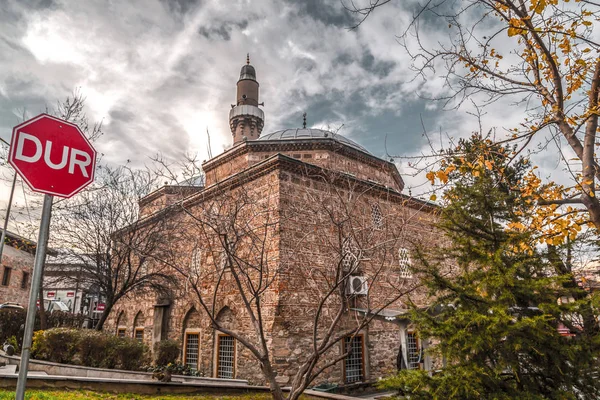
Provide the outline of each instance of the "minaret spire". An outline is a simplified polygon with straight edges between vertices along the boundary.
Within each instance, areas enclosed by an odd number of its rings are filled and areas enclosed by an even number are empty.
[[[264,125],[264,113],[259,107],[259,93],[259,84],[256,79],[256,72],[254,68],[250,63],[249,53],[247,53],[246,64],[241,68],[240,77],[237,83],[237,99],[229,113],[230,127],[233,137],[234,144],[247,140],[255,140],[259,137]]]

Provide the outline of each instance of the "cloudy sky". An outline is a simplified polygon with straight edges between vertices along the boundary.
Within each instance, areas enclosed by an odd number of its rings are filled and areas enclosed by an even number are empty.
[[[105,135],[95,143],[107,163],[142,165],[158,151],[173,161],[185,153],[199,153],[199,159],[207,159],[206,129],[210,130],[213,154],[218,154],[232,144],[227,115],[235,98],[235,85],[248,52],[257,72],[266,119],[263,133],[302,126],[302,112],[308,112],[308,126],[335,129],[343,125],[340,133],[360,143],[379,156],[388,154],[408,156],[428,150],[423,134],[422,120],[428,132],[442,132],[451,136],[467,135],[477,127],[477,121],[464,110],[443,112],[440,105],[422,98],[444,92],[443,80],[434,78],[425,83],[414,79],[409,58],[396,40],[410,19],[412,1],[396,1],[375,12],[359,29],[350,31],[356,18],[345,10],[340,0],[132,0],[128,1],[54,0],[0,0],[0,137],[9,140],[12,127],[21,121],[24,110],[28,117],[36,115],[77,90],[86,98],[86,111],[91,121],[103,121]],[[488,111],[485,120],[486,127],[515,125],[521,116],[513,109],[499,106]],[[428,40],[435,44],[448,38],[446,28],[433,25],[427,28]],[[406,160],[397,160],[401,173],[406,171]],[[417,189],[418,179],[406,178]],[[0,193],[0,203],[5,202],[4,189]]]
[[[377,12],[357,31],[348,31],[354,20],[339,0],[277,1],[142,0],[138,1],[41,1],[3,0],[0,7],[0,136],[9,140],[11,127],[20,121],[24,109],[31,117],[77,89],[86,97],[87,113],[92,121],[103,121],[105,136],[96,144],[107,162],[121,163],[128,159],[139,163],[158,151],[173,158],[189,151],[206,155],[206,128],[211,132],[214,154],[230,145],[231,137],[228,125],[228,112],[235,99],[235,85],[248,51],[257,72],[266,119],[264,132],[301,126],[302,112],[307,111],[309,126],[336,128],[344,124],[341,133],[359,142],[378,155],[384,155],[386,141],[390,153],[401,154],[415,151],[422,145],[420,113],[431,129],[440,125],[439,112],[416,95],[408,60],[395,38],[408,14],[405,10],[391,6],[383,12]]]

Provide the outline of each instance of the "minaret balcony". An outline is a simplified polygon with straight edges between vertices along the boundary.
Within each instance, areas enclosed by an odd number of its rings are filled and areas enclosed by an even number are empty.
[[[252,105],[240,105],[232,108],[229,113],[229,118],[230,120],[236,117],[243,116],[253,116],[258,118],[264,121],[264,112],[259,107]]]

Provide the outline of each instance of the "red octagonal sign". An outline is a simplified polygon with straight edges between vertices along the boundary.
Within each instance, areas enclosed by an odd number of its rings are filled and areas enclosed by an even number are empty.
[[[46,114],[42,114],[13,128],[12,139],[9,156],[9,162],[29,185],[33,191],[63,197],[71,197],[93,181],[96,161],[96,152],[82,132],[76,125]]]

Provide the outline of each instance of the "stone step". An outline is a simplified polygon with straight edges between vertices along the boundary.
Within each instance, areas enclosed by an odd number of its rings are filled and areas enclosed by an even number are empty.
[[[6,365],[2,367],[0,367],[0,375],[11,375],[16,374],[17,366],[18,365]]]

